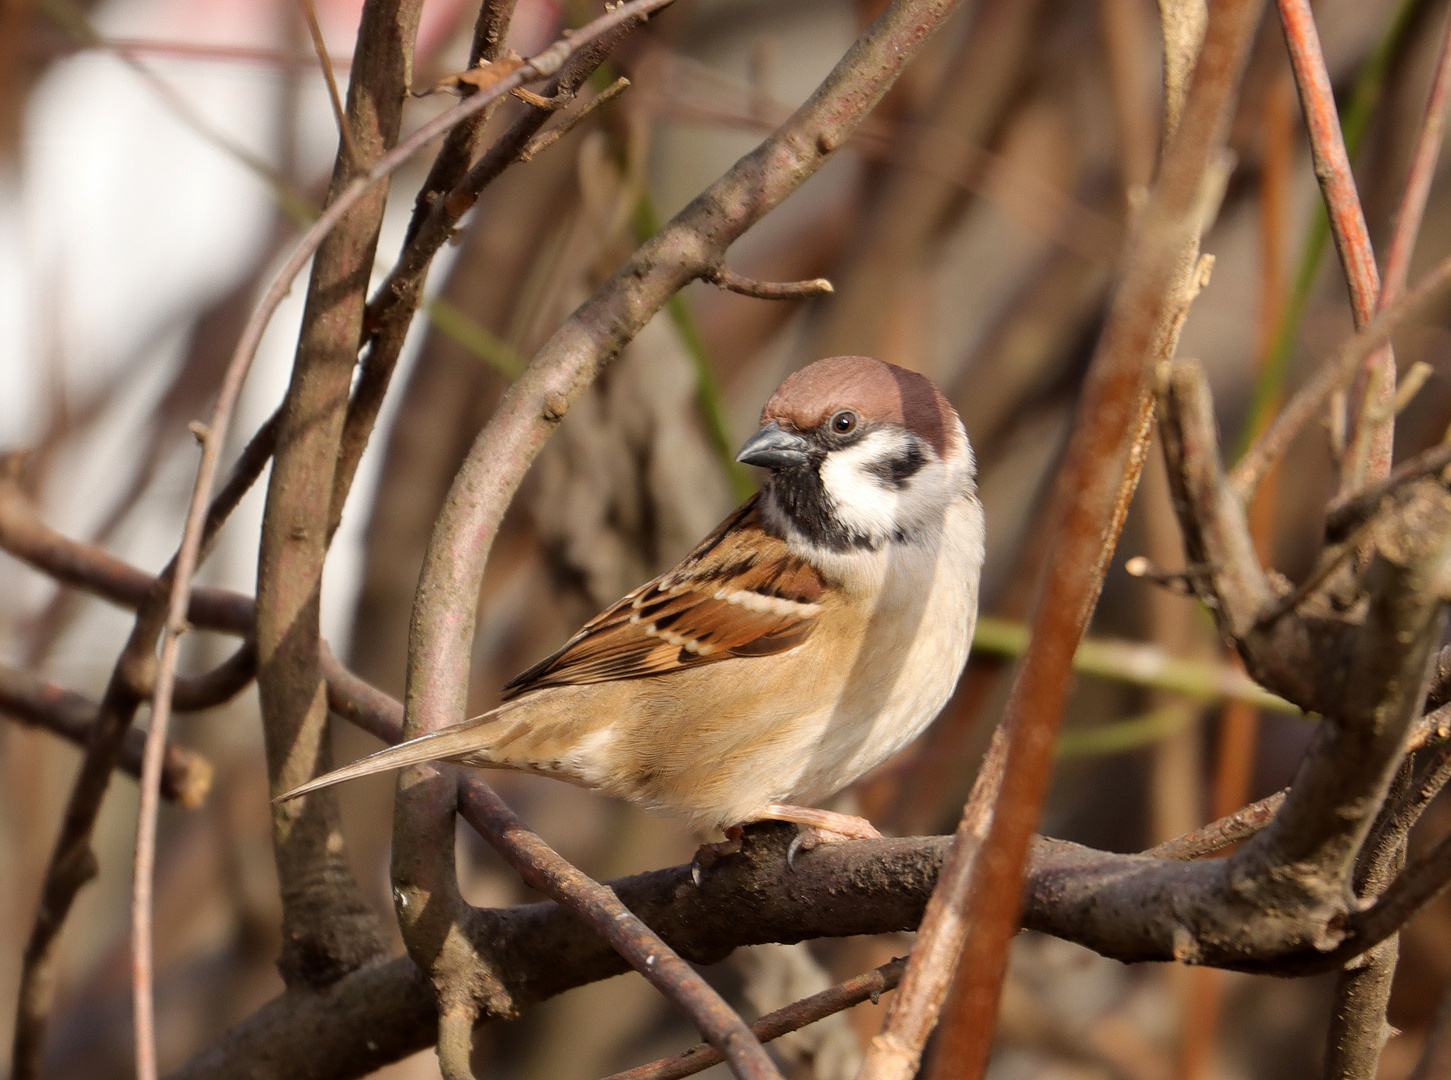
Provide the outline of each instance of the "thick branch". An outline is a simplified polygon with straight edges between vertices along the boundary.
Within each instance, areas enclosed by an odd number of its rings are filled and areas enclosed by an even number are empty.
[[[325,694],[319,669],[319,610],[322,569],[328,548],[335,468],[339,455],[370,276],[389,185],[384,182],[373,186],[323,240],[314,259],[292,378],[282,409],[261,534],[256,615],[259,687],[270,785],[274,795],[297,786],[330,768]],[[349,868],[333,791],[272,807],[273,839],[283,910],[281,970],[286,981],[323,985],[384,952],[386,939],[375,914],[362,899]],[[349,81],[347,120],[357,161],[340,144],[328,199],[334,202],[355,178],[374,166],[398,139],[422,0],[369,0],[364,7]]]
[[[947,837],[854,842],[821,847],[799,858],[793,871],[784,866],[791,829],[772,824],[748,828],[742,853],[714,863],[698,889],[690,880],[690,867],[680,866],[607,883],[628,907],[657,930],[683,956],[698,963],[715,963],[741,945],[904,930],[916,927],[949,844]],[[362,1076],[429,1045],[436,1032],[433,995],[428,978],[405,958],[365,966],[322,991],[290,990],[238,1025],[175,1074],[172,1080],[245,1080],[262,1075],[278,1080],[339,1080]],[[1164,899],[1182,886],[1222,875],[1227,860],[1180,863],[1139,856],[1101,853],[1061,841],[1039,840],[1032,851],[1023,926],[1073,940],[1125,960],[1169,960],[1192,955],[1192,941],[1165,923]],[[618,954],[567,911],[550,902],[479,913],[477,929],[500,980],[501,994],[481,1020],[506,1019],[556,993],[627,970]],[[1288,974],[1333,968],[1345,960],[1341,950],[1375,944],[1352,924],[1355,936],[1330,955],[1311,950],[1277,952],[1259,937],[1261,918],[1252,918],[1216,946],[1216,962],[1239,969]],[[1090,923],[1123,930],[1113,940],[1085,935]],[[1106,908],[1102,920],[1088,917],[1098,905]]]

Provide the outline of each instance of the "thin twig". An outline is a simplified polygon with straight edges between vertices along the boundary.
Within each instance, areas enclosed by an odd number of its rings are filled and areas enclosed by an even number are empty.
[[[1280,407],[1286,375],[1299,340],[1298,333],[1307,305],[1317,282],[1325,248],[1329,240],[1329,223],[1323,199],[1315,202],[1283,312],[1276,324],[1272,346],[1253,390],[1248,414],[1233,445],[1235,457],[1241,457],[1251,443],[1267,427]],[[1340,124],[1348,154],[1353,158],[1364,139],[1370,120],[1380,99],[1392,59],[1400,54],[1423,0],[1400,0],[1399,7],[1375,47],[1361,66]]]
[[[41,1074],[46,1032],[54,996],[56,948],[59,934],[81,888],[98,872],[90,839],[116,760],[144,695],[143,688],[154,670],[156,638],[163,628],[169,576],[163,575],[140,605],[132,630],[113,668],[80,769],[68,798],[61,826],[43,881],[40,898],[23,957],[15,1019],[11,1077],[15,1080],[36,1080]]]
[[[1451,15],[1446,18],[1442,43],[1403,195],[1394,220],[1394,229],[1385,261],[1385,274],[1377,305],[1378,311],[1397,301],[1404,292],[1417,237],[1419,233],[1443,136],[1446,108],[1451,96]],[[1368,431],[1363,437],[1357,427],[1357,442],[1352,454],[1365,457],[1365,482],[1374,482],[1390,473],[1396,411],[1390,401],[1397,393],[1393,361],[1388,361],[1379,381],[1368,381],[1363,399],[1359,404],[1360,422]]]
[[[742,276],[719,264],[703,275],[703,279],[712,283],[725,290],[749,297],[768,300],[805,299],[832,293],[834,289],[830,281],[823,278],[784,283],[759,281]]]
[[[567,109],[561,113],[559,122],[553,127],[534,136],[520,153],[517,159],[523,163],[529,162],[575,128],[581,122],[598,109],[616,98],[632,84],[628,78],[620,76],[606,89],[582,102],[576,97]]]
[[[1199,829],[1167,841],[1147,850],[1142,854],[1155,858],[1184,860],[1197,859],[1224,849],[1255,835],[1268,825],[1284,801],[1287,792],[1282,791],[1246,806]]]
[[[1355,327],[1362,330],[1376,312],[1380,291],[1380,279],[1343,135],[1309,0],[1276,0],[1308,131],[1311,149],[1332,232],[1348,284]],[[1357,408],[1352,419],[1356,449],[1342,463],[1342,492],[1358,488],[1363,481],[1368,434],[1362,408]],[[1380,403],[1384,386],[1394,387],[1394,356],[1387,343],[1364,358],[1367,396]]]
[[[1440,262],[1398,301],[1381,311],[1361,330],[1341,344],[1294,395],[1267,429],[1246,452],[1229,473],[1229,484],[1244,499],[1252,493],[1271,465],[1281,457],[1304,425],[1324,404],[1335,390],[1344,388],[1354,377],[1359,365],[1405,321],[1421,313],[1451,285],[1451,256]]]
[[[193,576],[201,557],[213,485],[234,410],[253,355],[236,355],[224,375],[212,413],[201,435],[202,451],[180,546],[175,559],[159,661],[152,699],[142,772],[132,897],[132,951],[137,1073],[139,1080],[155,1080],[157,1069],[155,1045],[151,923],[155,852],[155,827],[159,804],[159,792],[181,637],[189,628],[187,617]]]
[[[906,964],[905,958],[896,958],[872,970],[764,1015],[750,1025],[752,1031],[762,1043],[769,1042],[870,999],[875,1004],[880,995],[896,988]],[[722,1061],[720,1053],[702,1042],[678,1054],[608,1076],[604,1080],[677,1080],[700,1072]]]
[[[318,21],[313,0],[297,0],[308,29],[322,75],[325,81],[336,124],[347,159],[355,168],[360,168],[363,159],[354,143],[337,83],[333,64],[329,57],[325,39]]]
[[[1349,498],[1335,500],[1327,509],[1325,532],[1328,539],[1339,540],[1371,517],[1382,505],[1385,499],[1406,483],[1443,470],[1451,463],[1451,444],[1440,444],[1403,462],[1379,483]]]

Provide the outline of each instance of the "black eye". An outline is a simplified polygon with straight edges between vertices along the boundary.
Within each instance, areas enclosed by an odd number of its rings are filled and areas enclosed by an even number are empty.
[[[831,430],[835,433],[843,435],[851,433],[857,428],[859,420],[858,415],[852,410],[842,410],[833,415],[830,421]]]

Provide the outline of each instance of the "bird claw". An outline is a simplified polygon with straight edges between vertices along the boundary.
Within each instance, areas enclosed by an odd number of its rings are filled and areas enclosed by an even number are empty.
[[[697,890],[702,886],[704,871],[714,865],[719,859],[741,852],[741,827],[733,826],[726,830],[726,840],[719,842],[704,844],[698,848],[692,860],[690,870],[691,879]]]
[[[786,858],[788,869],[794,870],[795,858],[805,846],[807,851],[816,845],[806,848],[807,828],[800,828],[788,848]]]

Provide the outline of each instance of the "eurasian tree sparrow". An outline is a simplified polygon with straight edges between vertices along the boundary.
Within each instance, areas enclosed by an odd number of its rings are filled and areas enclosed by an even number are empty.
[[[956,411],[927,377],[863,356],[821,359],[787,379],[765,405],[759,430],[746,442],[737,460],[771,470],[763,486],[671,571],[637,589],[584,626],[561,649],[509,682],[498,709],[372,755],[289,792],[288,798],[354,778],[433,759],[528,771],[573,782],[682,819],[701,832],[771,818],[799,823],[817,840],[878,836],[866,820],[812,808],[914,740],[945,705],[966,662],[975,624],[985,534],[973,454]]]

